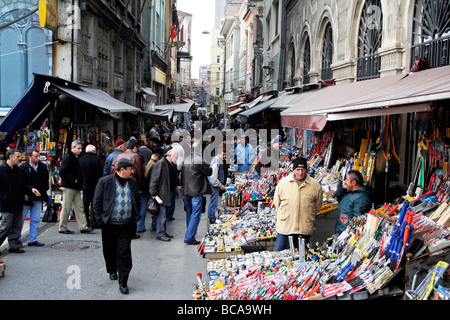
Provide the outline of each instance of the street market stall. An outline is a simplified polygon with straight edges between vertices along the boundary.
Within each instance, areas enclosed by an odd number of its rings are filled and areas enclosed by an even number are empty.
[[[333,211],[339,205],[333,198],[336,187],[351,169],[359,170],[364,178],[364,184],[375,189],[372,209],[364,215],[353,220],[345,232],[338,234],[331,232],[324,241],[311,243],[303,253],[292,249],[284,252],[272,252],[270,247],[250,252],[240,251],[238,256],[228,253],[227,257],[209,259],[207,269],[207,281],[194,292],[194,299],[340,299],[367,299],[385,296],[416,300],[437,299],[448,300],[450,249],[450,211],[448,207],[450,187],[448,168],[450,156],[450,114],[447,86],[438,84],[439,74],[448,72],[449,67],[422,73],[403,75],[376,81],[379,89],[374,91],[370,83],[356,84],[363,92],[358,92],[354,86],[327,87],[300,99],[302,104],[282,112],[285,141],[283,148],[288,151],[289,157],[301,155],[308,159],[308,173],[321,183],[325,202],[323,211]],[[252,203],[252,195],[263,198],[269,204],[271,196],[248,192],[245,197],[239,192],[231,198],[240,210]],[[428,86],[422,91],[416,91],[418,82],[423,83],[423,77],[437,84]],[[270,212],[276,220],[276,209]],[[325,90],[332,90],[334,94],[325,94]],[[272,230],[273,237],[276,238],[276,230]],[[240,230],[245,235],[245,227]]]
[[[41,161],[47,165],[50,174],[49,207],[52,212],[51,216],[52,221],[56,221],[62,198],[62,192],[60,188],[59,166],[62,158],[70,147],[71,142],[75,140],[81,141],[83,145],[92,144],[96,146],[97,154],[103,159],[114,150],[114,140],[121,136],[131,136],[131,128],[140,109],[134,107],[115,99],[102,90],[94,89],[59,78],[45,75],[34,74],[34,79],[17,103],[4,118],[0,124],[0,156],[4,157],[7,148],[14,148],[23,153],[22,160],[26,160],[26,153],[31,147],[39,150],[41,157]]]

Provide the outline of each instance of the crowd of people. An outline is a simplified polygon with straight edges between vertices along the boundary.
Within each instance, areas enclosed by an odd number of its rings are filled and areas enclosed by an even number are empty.
[[[250,143],[249,136],[233,137],[230,141],[226,130],[219,127],[222,137],[222,153],[214,149],[210,161],[206,161],[202,152],[210,144],[214,143],[214,137],[200,140],[192,132],[186,131],[181,124],[176,124],[170,133],[159,125],[152,126],[147,135],[147,144],[133,136],[127,141],[117,138],[113,151],[102,162],[94,145],[88,144],[83,148],[83,143],[77,139],[73,141],[67,153],[63,156],[59,170],[63,195],[59,221],[59,234],[74,234],[66,227],[72,207],[80,233],[92,233],[97,228],[101,228],[104,258],[110,279],[119,281],[119,291],[125,294],[129,292],[127,281],[132,266],[131,251],[131,240],[140,238],[139,233],[146,232],[147,207],[157,201],[158,213],[151,215],[151,228],[156,232],[156,240],[168,242],[174,238],[167,230],[167,222],[174,220],[175,200],[182,192],[186,221],[184,243],[188,245],[199,245],[196,235],[202,212],[207,211],[209,222],[214,223],[220,197],[225,190],[229,166],[226,152],[231,144],[238,172],[252,172],[257,179],[267,163],[261,160],[261,146]],[[6,160],[0,167],[0,211],[2,218],[0,229],[0,246],[8,237],[9,253],[24,253],[21,237],[25,217],[30,216],[29,246],[44,246],[37,238],[43,202],[48,202],[49,174],[46,165],[40,162],[39,150],[33,149],[28,151],[28,159],[19,165],[20,152],[14,148],[6,151]],[[274,196],[274,205],[278,210],[276,228],[278,233],[274,250],[289,249],[289,238],[293,236],[303,238],[307,244],[314,228],[315,216],[322,204],[322,191],[318,182],[307,175],[307,160],[301,157],[293,160],[293,171],[288,175],[279,165],[275,152],[281,148],[283,141],[282,136],[276,136],[266,147],[268,159],[277,165],[273,166],[284,178],[278,182]],[[350,172],[339,191],[339,198],[342,202],[336,226],[337,232],[342,232],[351,217],[366,213],[370,204],[369,195],[357,172]],[[221,123],[212,119],[200,118],[203,133]],[[207,194],[209,196],[209,208],[205,208]]]

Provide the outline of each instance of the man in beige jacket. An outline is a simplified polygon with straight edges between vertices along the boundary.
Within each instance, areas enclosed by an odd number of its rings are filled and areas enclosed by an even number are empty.
[[[290,248],[289,241],[289,236],[293,236],[294,246],[298,248],[299,237],[305,239],[305,244],[309,243],[310,237],[313,234],[316,215],[320,210],[323,200],[322,190],[320,184],[314,179],[307,175],[307,161],[303,158],[296,158],[293,163],[293,172],[279,182],[276,188],[274,196],[274,204],[277,209],[277,217],[276,224],[277,236],[274,251],[279,251]]]

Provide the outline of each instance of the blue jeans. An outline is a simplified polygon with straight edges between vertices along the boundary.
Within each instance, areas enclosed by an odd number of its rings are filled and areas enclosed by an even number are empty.
[[[22,216],[22,227],[27,216],[28,212],[30,212],[30,217],[29,234],[28,243],[32,243],[37,241],[38,227],[39,229],[41,211],[42,203],[42,201],[33,201],[33,205],[32,206],[28,206],[24,205],[23,207]]]
[[[160,237],[164,237],[166,234],[166,214],[169,208],[170,207],[163,206],[159,206],[159,212],[155,219],[156,221],[156,228],[157,236]]]
[[[146,211],[149,198],[149,195],[141,193],[142,194],[139,194],[141,206],[141,212],[140,210],[141,217],[139,221],[138,219],[137,226],[137,231],[140,232],[145,231],[145,220],[147,213],[147,211]]]
[[[250,170],[252,166],[252,164],[238,164],[238,172],[245,172]]]
[[[184,201],[186,213],[186,217],[187,229],[185,234],[184,241],[191,241],[195,240],[195,236],[197,232],[198,225],[200,221],[201,216],[203,196],[184,196]]]
[[[309,243],[310,239],[310,235],[294,234],[286,235],[278,233],[273,251],[281,251],[285,249],[290,249],[289,240],[289,236],[293,236],[293,241],[294,247],[298,249],[299,247],[299,238],[301,238],[305,239],[305,246]]]
[[[220,195],[220,188],[212,187],[212,192],[210,196],[210,198],[208,210],[208,218],[215,218],[216,215],[215,215],[217,208]]]

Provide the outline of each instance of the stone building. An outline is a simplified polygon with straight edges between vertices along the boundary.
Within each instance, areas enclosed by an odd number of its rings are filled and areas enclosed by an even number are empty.
[[[418,58],[428,58],[432,67],[449,64],[449,27],[448,22],[449,6],[448,1],[410,0],[369,0],[347,1],[325,0],[314,1],[278,0],[265,0],[265,18],[264,43],[265,91],[282,91],[287,87],[318,83],[321,80],[334,80],[336,84],[365,80],[407,72]]]

